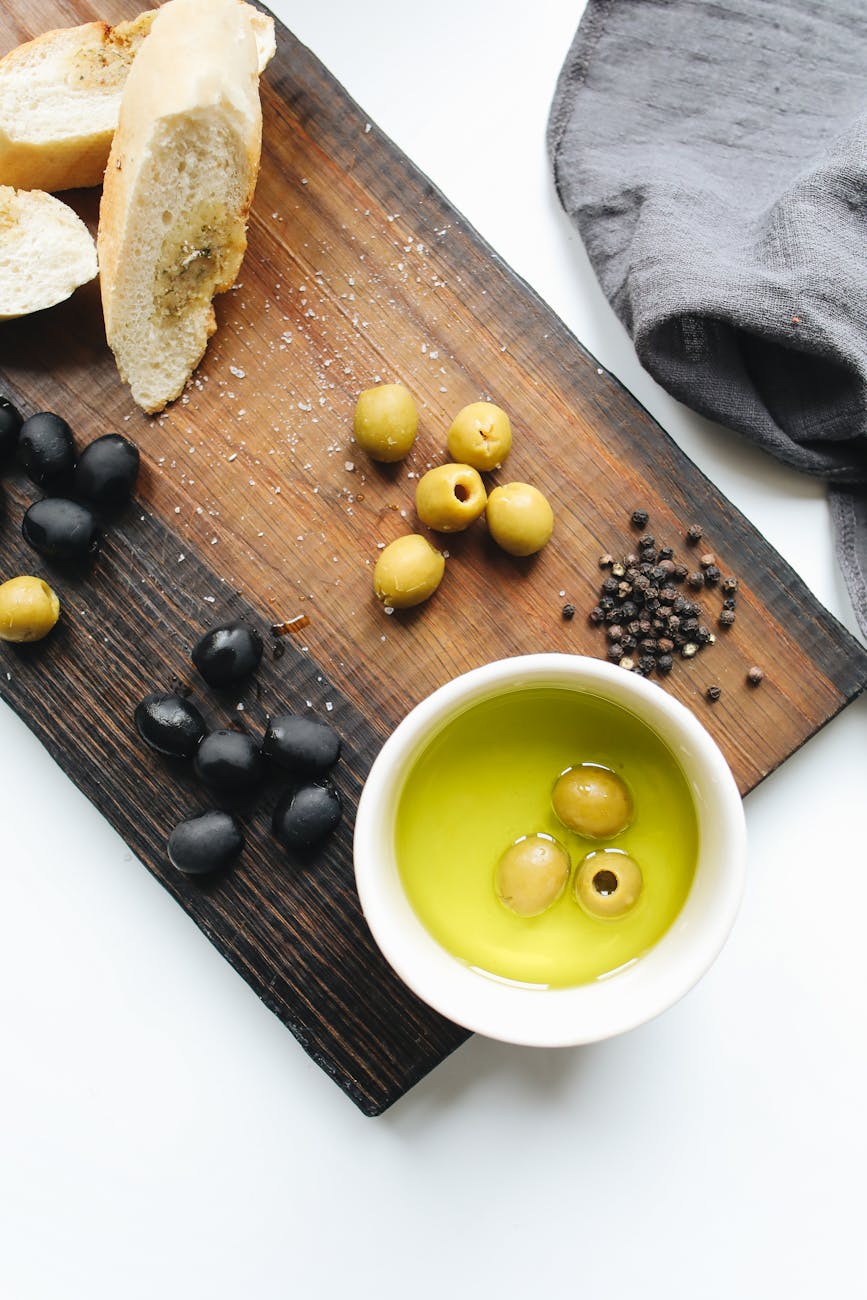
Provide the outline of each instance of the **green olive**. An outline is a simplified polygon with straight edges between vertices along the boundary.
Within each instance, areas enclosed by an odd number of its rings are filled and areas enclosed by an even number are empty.
[[[605,767],[589,763],[571,767],[562,773],[555,784],[552,794],[554,812],[562,823],[571,830],[584,836],[597,839],[612,838],[621,833],[630,823],[633,813],[632,797],[626,784],[616,773]]]
[[[384,605],[394,608],[408,608],[426,601],[436,590],[443,576],[445,564],[444,557],[420,534],[411,534],[399,538],[384,548],[378,559],[374,571],[374,589],[377,597]]]
[[[501,464],[509,453],[512,443],[512,435],[510,421],[506,412],[492,403],[481,401],[466,405],[454,419],[447,436],[448,453],[456,460],[467,464],[480,471],[491,471]]]
[[[57,623],[60,612],[60,603],[56,594],[42,579],[31,576],[19,576],[0,585],[0,640],[18,643],[38,641],[45,637]]]
[[[402,459],[407,455],[415,440],[418,428],[418,413],[414,400],[406,388],[398,384],[384,384],[363,391],[357,401],[354,417],[354,432],[357,445],[375,460],[383,462],[394,462]]]
[[[553,530],[554,518],[551,507],[544,495],[531,485],[519,481],[495,488],[489,496],[487,506],[487,522],[490,533],[500,547],[515,556],[526,556],[536,553],[549,541]]]
[[[642,873],[636,861],[630,855],[618,850],[606,849],[591,853],[584,858],[577,868],[573,886],[573,893],[576,900],[585,911],[592,916],[602,918],[617,918],[629,911],[637,902],[643,886]]]
[[[510,846],[499,860],[496,870],[495,886],[498,897],[504,905],[519,916],[530,917],[541,914],[561,897],[566,887],[570,870],[570,859],[564,847],[555,838],[543,833],[521,837]]]
[[[440,532],[455,532],[464,530],[484,512],[487,498],[484,484],[478,472],[469,465],[459,464],[447,464],[430,470],[419,480],[416,491],[416,507],[419,518],[427,526]]]

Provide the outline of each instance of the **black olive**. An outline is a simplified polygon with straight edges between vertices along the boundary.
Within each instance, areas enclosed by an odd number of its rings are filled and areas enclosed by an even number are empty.
[[[244,835],[236,818],[227,812],[213,810],[182,822],[173,830],[168,840],[167,851],[172,865],[185,874],[199,875],[227,868],[237,859],[244,847]]]
[[[274,810],[272,824],[274,834],[286,848],[293,850],[311,848],[334,830],[341,818],[342,806],[338,791],[330,781],[324,780],[316,783],[304,785],[288,791],[280,798]]]
[[[118,434],[108,434],[95,440],[86,447],[79,459],[73,476],[73,492],[77,496],[85,499],[101,510],[115,510],[126,504],[132,495],[138,473],[140,460],[139,452],[135,444]]]
[[[260,634],[246,623],[235,622],[210,629],[201,637],[192,650],[192,662],[210,686],[223,687],[242,681],[255,671],[262,659],[263,643]]]
[[[5,460],[13,454],[17,446],[19,434],[22,424],[22,416],[15,406],[4,396],[0,396],[0,460]]]
[[[308,716],[288,714],[270,718],[264,739],[262,752],[282,768],[302,777],[315,777],[329,770],[336,763],[340,753],[341,742],[334,730],[324,722]]]
[[[52,559],[82,561],[92,556],[98,547],[99,531],[97,520],[92,510],[85,505],[62,498],[45,498],[34,503],[26,512],[22,524],[22,533],[26,541],[41,554]]]
[[[74,469],[75,453],[72,431],[65,420],[52,412],[39,412],[23,421],[18,438],[18,455],[25,472],[36,484],[50,488],[64,482]]]
[[[189,700],[174,694],[151,693],[136,706],[134,718],[139,734],[148,745],[160,753],[173,757],[188,758],[194,755],[206,730],[205,722],[199,710]]]
[[[204,738],[199,745],[194,762],[195,774],[218,796],[235,799],[251,793],[259,786],[264,774],[264,762],[259,748],[249,735],[229,730],[217,730]]]

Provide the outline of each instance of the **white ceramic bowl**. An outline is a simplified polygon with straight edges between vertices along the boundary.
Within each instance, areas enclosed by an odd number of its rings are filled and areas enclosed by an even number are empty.
[[[354,839],[355,876],[363,910],[377,944],[395,971],[422,1000],[456,1023],[495,1039],[527,1045],[566,1046],[601,1040],[640,1025],[670,1007],[700,979],[720,951],[734,922],[743,888],[745,857],[745,823],[741,799],[729,768],[714,741],[693,714],[661,688],[637,675],[596,659],[558,654],[542,654],[497,661],[452,680],[414,708],[387,740],[372,767],[359,804]],[[593,983],[562,989],[526,988],[479,973],[442,948],[418,919],[403,890],[395,854],[395,818],[403,783],[417,757],[443,725],[468,707],[496,695],[539,686],[589,692],[627,708],[651,727],[676,756],[691,788],[699,826],[699,855],[693,883],[681,912],[660,941],[629,967]]]

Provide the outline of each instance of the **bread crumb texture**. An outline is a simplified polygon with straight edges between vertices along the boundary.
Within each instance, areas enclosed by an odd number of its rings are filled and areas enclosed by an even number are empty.
[[[149,33],[156,11],[149,11],[128,22],[122,22],[113,28],[105,24],[93,24],[100,32],[93,34],[98,38],[70,48],[66,83],[71,93],[118,95],[122,89],[130,67],[145,37]]]
[[[96,249],[86,226],[68,206],[50,195],[37,191],[16,191],[13,187],[0,186],[0,319],[15,318],[52,306],[69,297],[77,287],[93,279],[97,272]]]

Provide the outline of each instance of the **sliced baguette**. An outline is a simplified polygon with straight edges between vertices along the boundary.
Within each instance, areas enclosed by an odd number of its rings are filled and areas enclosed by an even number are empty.
[[[154,413],[178,396],[200,360],[216,325],[211,299],[234,284],[246,247],[246,222],[258,174],[261,134],[257,49],[247,11],[234,0],[171,0],[161,8],[128,76],[104,183],[98,237],[100,277],[107,338],[123,378],[130,384],[135,401],[146,411]]]
[[[0,320],[16,318],[54,305],[66,299],[81,285],[95,278],[97,271],[96,248],[87,227],[68,206],[52,196],[40,191],[16,191],[13,187],[0,186]]]
[[[102,21],[50,31],[8,53],[0,62],[0,184],[51,191],[101,185],[118,117],[122,93],[129,70],[158,12],[150,10],[112,28]],[[255,36],[261,72],[275,53],[274,20],[245,4]]]

